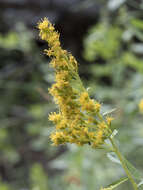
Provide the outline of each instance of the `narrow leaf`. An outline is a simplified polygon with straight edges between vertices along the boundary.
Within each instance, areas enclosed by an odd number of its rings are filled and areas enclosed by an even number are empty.
[[[124,161],[127,167],[131,174],[134,178],[135,179],[140,181],[143,180],[143,175],[132,165],[129,161],[124,158]]]
[[[110,137],[113,138],[115,136],[117,136],[115,135],[119,132],[115,129],[112,133]]]
[[[114,152],[110,153],[107,153],[107,156],[112,162],[120,164],[122,163],[120,161]]]
[[[129,178],[125,177],[123,178],[122,178],[114,182],[108,186],[106,186],[108,187],[104,189],[108,189],[107,190],[109,189],[112,190],[121,184],[127,181],[128,179]]]
[[[139,188],[142,184],[143,186],[143,181],[142,179],[138,185]]]
[[[113,109],[112,109],[104,113],[103,112],[103,116],[109,115],[110,114],[116,111],[118,109],[115,108]]]

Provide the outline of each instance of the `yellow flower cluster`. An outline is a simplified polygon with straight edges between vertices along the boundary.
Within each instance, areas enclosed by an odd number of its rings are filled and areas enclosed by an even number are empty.
[[[52,57],[50,64],[55,70],[55,82],[49,90],[50,94],[53,96],[56,103],[59,107],[59,113],[50,113],[49,118],[56,126],[56,130],[50,135],[54,145],[57,145],[67,143],[74,143],[78,145],[90,144],[94,148],[98,147],[103,144],[105,139],[108,138],[111,133],[110,125],[112,118],[108,118],[104,119],[100,112],[101,105],[97,102],[90,98],[88,92],[84,87],[82,83],[78,74],[78,67],[77,62],[73,56],[69,53],[61,48],[59,38],[59,34],[55,30],[53,26],[46,17],[43,21],[39,22],[38,27],[40,31],[40,35],[41,39],[47,41],[49,46],[49,50],[45,50],[45,52],[48,56]]]
[[[139,109],[140,113],[143,113],[143,99],[141,99],[141,101],[139,103]]]

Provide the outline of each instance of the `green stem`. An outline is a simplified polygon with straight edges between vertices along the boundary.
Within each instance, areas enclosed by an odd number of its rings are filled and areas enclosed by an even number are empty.
[[[119,159],[121,163],[123,168],[127,175],[130,181],[131,182],[134,189],[134,190],[138,190],[137,185],[134,180],[131,174],[130,173],[130,172],[127,167],[121,154],[118,149],[118,148],[115,143],[113,139],[111,138],[109,138],[110,141],[113,147],[115,152]]]

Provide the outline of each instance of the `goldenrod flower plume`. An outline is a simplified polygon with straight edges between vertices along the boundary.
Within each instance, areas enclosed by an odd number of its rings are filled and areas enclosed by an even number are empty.
[[[62,49],[59,39],[59,34],[55,30],[54,26],[51,24],[47,18],[44,18],[43,21],[39,22],[38,27],[40,31],[39,35],[40,35],[41,39],[47,41],[49,46],[49,50],[45,50],[45,53],[52,58],[50,64],[55,70],[55,82],[49,90],[50,94],[54,97],[55,102],[59,107],[59,113],[50,113],[49,118],[56,126],[56,130],[51,135],[51,139],[54,145],[69,143],[74,143],[78,145],[90,144],[94,148],[98,147],[103,144],[105,139],[108,138],[111,133],[110,125],[112,118],[104,119],[100,113],[100,109],[101,107],[100,103],[90,98],[88,92],[84,87],[82,83],[78,74],[78,66],[77,62],[73,56],[65,50]]]

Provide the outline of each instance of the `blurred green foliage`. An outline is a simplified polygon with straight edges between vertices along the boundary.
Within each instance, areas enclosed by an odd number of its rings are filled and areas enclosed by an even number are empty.
[[[32,185],[31,186],[31,190],[48,190],[48,179],[44,171],[43,172],[43,167],[42,169],[41,165],[37,164],[34,164],[31,169],[31,177],[30,175]]]
[[[112,163],[107,157],[105,151],[99,150],[93,150],[88,146],[82,147],[77,147],[73,145],[68,145],[67,152],[65,147],[56,148],[51,146],[49,137],[52,127],[48,120],[48,113],[57,109],[46,91],[53,81],[53,71],[49,68],[47,59],[40,55],[43,54],[35,40],[38,35],[35,31],[30,31],[22,23],[17,23],[14,30],[4,35],[0,33],[0,56],[1,60],[0,67],[0,87],[1,91],[0,98],[0,168],[1,173],[0,190],[20,190],[24,189],[35,190],[99,190],[100,186],[105,186],[118,179],[124,176],[124,172],[117,163]],[[142,148],[143,144],[143,116],[139,114],[138,108],[138,104],[143,95],[143,21],[142,8],[141,4],[138,8],[134,8],[125,1],[119,1],[112,0],[108,1],[103,1],[101,12],[97,24],[91,27],[83,40],[83,56],[88,63],[85,65],[80,65],[80,70],[84,77],[82,77],[92,96],[103,104],[103,112],[117,108],[111,115],[116,118],[113,123],[113,127],[118,129],[117,137],[120,149],[127,158],[142,172],[143,170],[142,160],[143,154]],[[131,190],[130,184],[127,182],[117,189]],[[43,50],[44,44],[40,44]]]
[[[93,27],[89,30],[89,34],[85,40],[85,41],[84,45],[85,49],[84,55],[85,59],[92,61],[96,59],[96,57],[100,56],[102,58],[106,60],[113,58],[118,55],[122,32],[120,28],[115,26],[108,26],[108,23],[100,22],[99,24]]]
[[[32,32],[30,32],[23,24],[19,23],[16,26],[15,30],[4,35],[0,34],[0,56],[2,61],[1,65],[0,82],[1,95],[0,102],[0,150],[1,154],[0,163],[2,179],[10,184],[10,189],[15,188],[17,189],[30,187],[28,173],[31,168],[31,175],[33,180],[36,179],[37,175],[41,175],[41,180],[44,180],[40,166],[33,166],[34,163],[39,161],[43,167],[47,167],[46,159],[51,160],[57,153],[60,154],[57,150],[52,148],[48,138],[51,128],[46,127],[49,125],[48,118],[48,113],[55,109],[55,108],[50,99],[51,99],[47,94],[47,90],[53,79],[52,71],[49,67],[46,60],[40,55],[40,51],[36,43]],[[46,189],[46,181],[44,185],[40,179],[36,188],[36,182],[30,182],[34,185],[30,188]],[[0,188],[7,188],[6,185],[1,184]]]
[[[99,24],[92,26],[85,38],[84,43],[84,56],[86,60],[92,62],[88,72],[92,77],[91,81],[86,81],[91,88],[93,96],[103,103],[105,110],[110,109],[117,108],[112,114],[115,118],[113,125],[119,132],[117,136],[120,144],[120,148],[128,158],[131,161],[142,171],[143,169],[141,162],[143,154],[142,153],[141,148],[143,144],[142,116],[139,113],[138,108],[138,104],[143,95],[143,47],[142,28],[143,22],[141,18],[142,14],[141,9],[134,12],[134,15],[132,12],[125,4],[115,10],[118,11],[116,15],[113,19],[109,17],[114,13],[109,12],[108,8],[106,6],[103,12],[105,11]],[[126,186],[125,189],[130,189],[130,187]],[[119,175],[118,171],[116,175]]]

